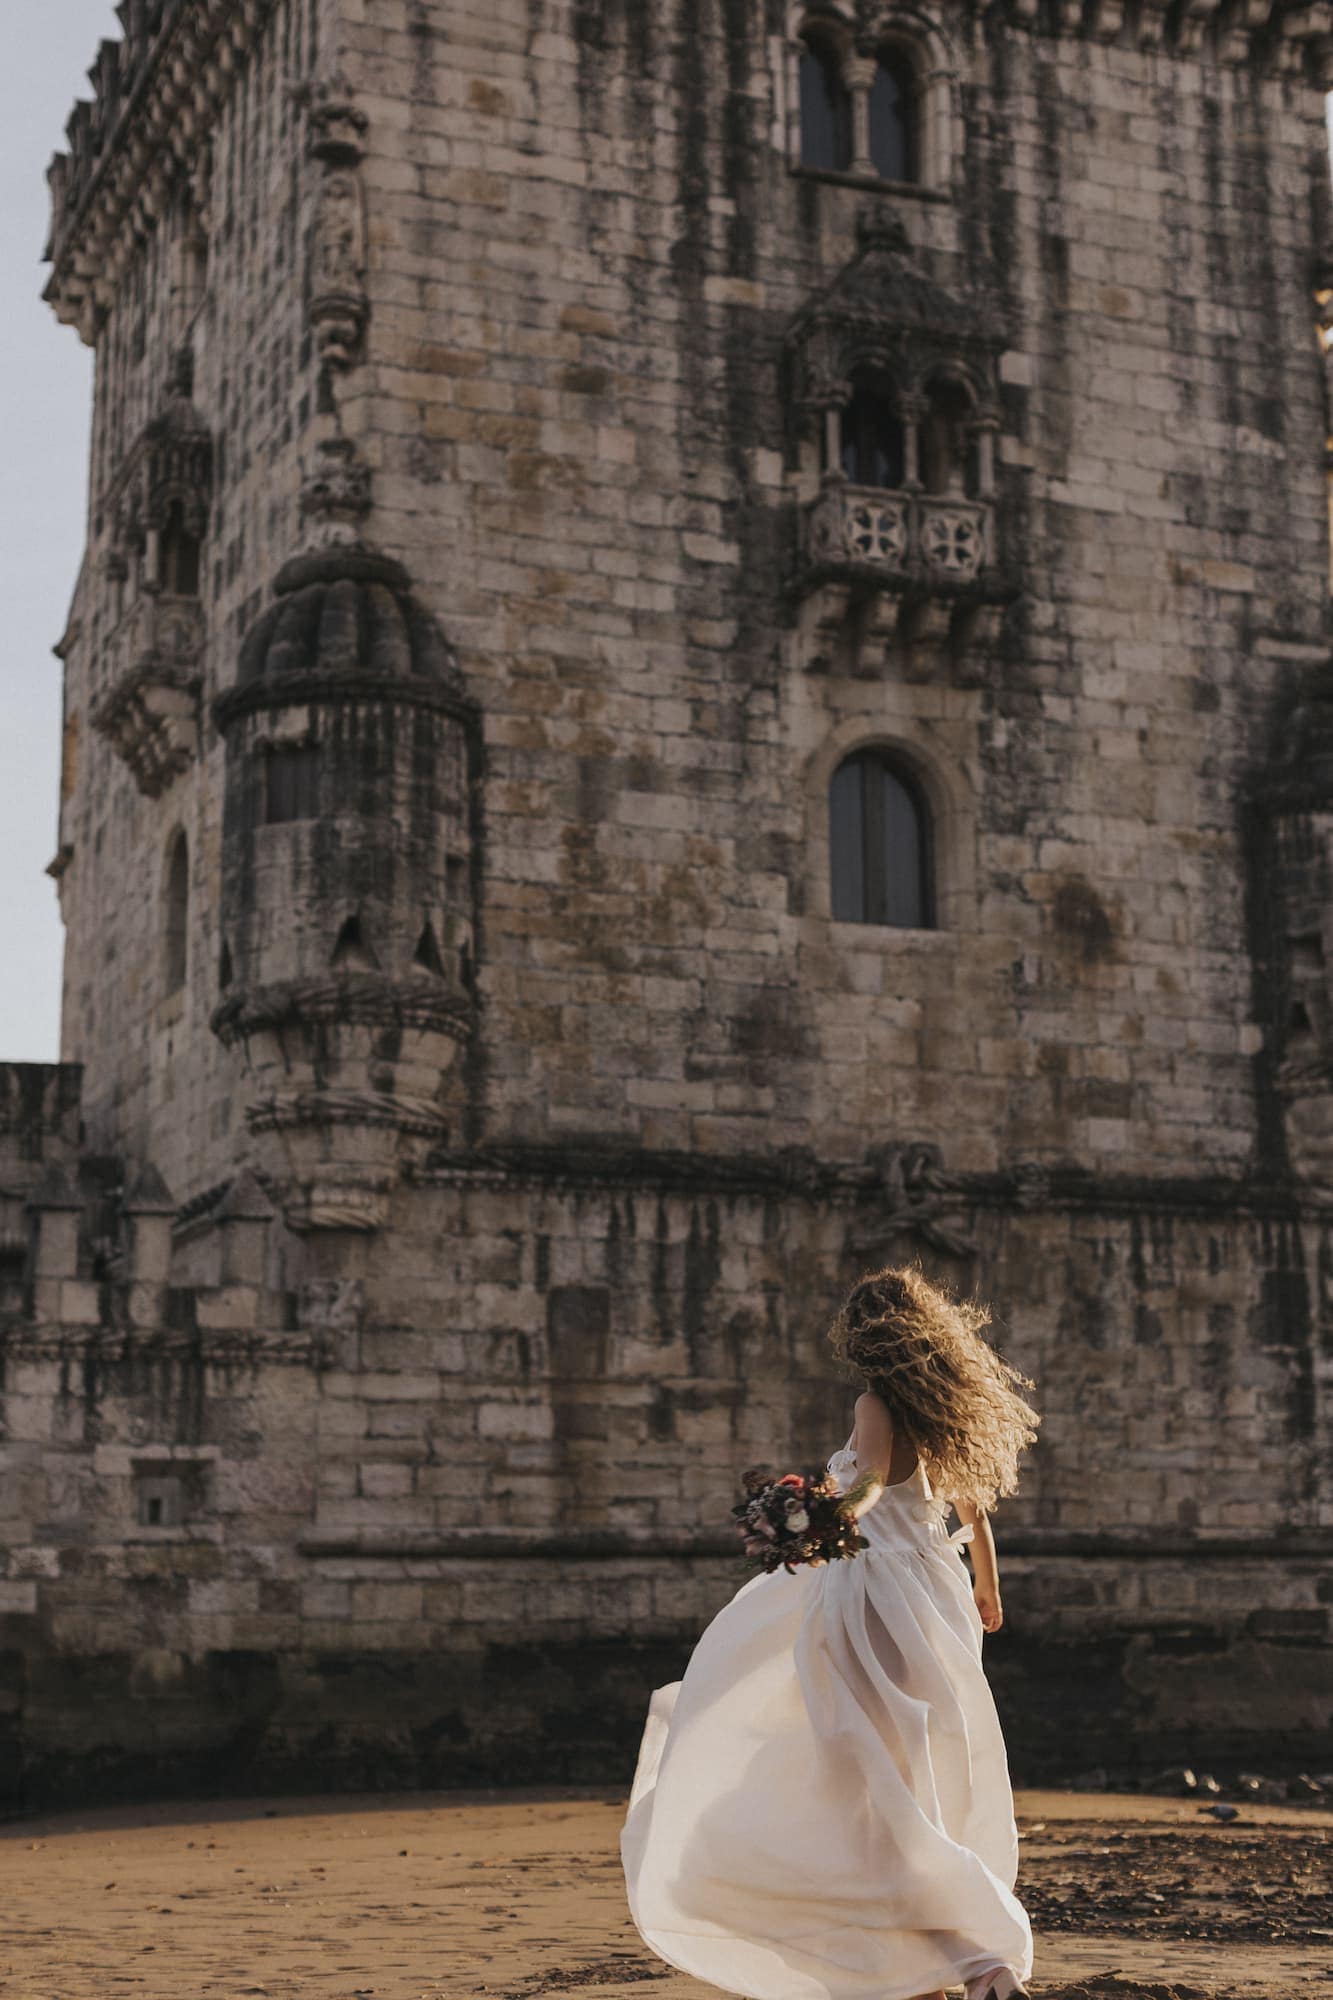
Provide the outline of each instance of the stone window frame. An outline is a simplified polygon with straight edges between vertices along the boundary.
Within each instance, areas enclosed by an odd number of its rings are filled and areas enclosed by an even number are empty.
[[[787,38],[783,46],[781,126],[789,172],[801,177],[928,200],[951,201],[960,151],[958,63],[938,23],[912,5],[887,5],[879,11],[870,30],[858,25],[848,0],[799,0],[790,7]],[[804,165],[801,154],[799,66],[804,32],[817,27],[843,45],[843,60],[868,90],[870,78],[854,66],[869,65],[872,73],[877,49],[892,46],[908,54],[917,68],[919,88],[918,125],[919,179],[912,181],[890,180],[855,166],[856,115],[854,110],[854,165],[846,171]]]
[[[975,786],[963,760],[939,747],[925,747],[910,715],[880,719],[865,714],[848,718],[831,728],[805,765],[807,841],[806,912],[826,929],[832,941],[854,950],[915,951],[925,948],[955,953],[962,938],[975,933],[978,920],[976,861],[977,801]],[[927,929],[835,919],[832,914],[829,790],[834,772],[850,754],[878,749],[904,767],[917,784],[930,814],[934,924]]]
[[[147,1445],[126,1450],[122,1461],[126,1475],[126,1518],[119,1535],[126,1542],[151,1544],[222,1540],[221,1524],[209,1518],[213,1502],[213,1485],[221,1459],[220,1447],[208,1445]],[[152,1522],[141,1519],[143,1499],[167,1481],[176,1484],[180,1510],[177,1519]]]

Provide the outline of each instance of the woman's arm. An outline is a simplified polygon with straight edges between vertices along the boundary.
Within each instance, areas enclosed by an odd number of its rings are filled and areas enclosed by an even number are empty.
[[[974,1536],[970,1546],[974,1577],[973,1597],[986,1632],[998,1630],[1004,1620],[999,1586],[997,1553],[989,1518],[985,1511],[968,1501],[956,1501],[955,1508],[961,1521],[974,1527]]]
[[[886,1481],[890,1469],[894,1437],[892,1418],[883,1399],[872,1391],[865,1391],[857,1397],[854,1407],[854,1421],[853,1438],[859,1474],[873,1473],[882,1483]]]
[[[844,1498],[854,1519],[858,1519],[876,1503],[883,1489],[890,1466],[893,1441],[893,1425],[886,1406],[878,1395],[868,1391],[858,1396],[854,1406],[854,1424],[852,1440],[859,1476],[847,1489]]]

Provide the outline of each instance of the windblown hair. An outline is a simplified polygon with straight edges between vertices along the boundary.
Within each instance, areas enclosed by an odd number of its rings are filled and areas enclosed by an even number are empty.
[[[981,1334],[992,1318],[979,1302],[958,1300],[933,1283],[916,1263],[868,1273],[850,1290],[827,1335],[836,1355],[861,1373],[867,1387],[884,1398],[896,1428],[903,1430],[923,1461],[934,1493],[950,1501],[965,1500],[988,1512],[999,1498],[1017,1491],[1019,1453],[1034,1443],[1040,1415],[1017,1391],[1036,1386],[1001,1357]]]

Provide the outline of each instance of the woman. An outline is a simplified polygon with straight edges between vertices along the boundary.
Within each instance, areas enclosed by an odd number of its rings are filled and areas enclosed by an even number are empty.
[[[1017,1391],[1030,1384],[982,1339],[988,1313],[952,1299],[913,1265],[876,1271],[854,1286],[829,1330],[833,1351],[862,1377],[850,1439],[827,1463],[842,1492],[858,1476],[853,1508],[870,1546],[851,1559],[752,1576],[704,1629],[682,1679],[653,1691],[620,1844],[631,1916],[644,1940],[665,1962],[748,2000],[945,2000],[943,1987],[963,1981],[969,2000],[1018,2000],[1033,1964],[1030,1924],[1016,1897],[1017,1839],[1005,1746],[981,1661],[981,1636],[1003,1620],[989,1509],[1016,1488],[1018,1454],[1035,1440],[1038,1415]],[[975,1578],[970,1589],[959,1555],[971,1543]],[[944,1524],[951,1503],[964,1524],[952,1537]]]

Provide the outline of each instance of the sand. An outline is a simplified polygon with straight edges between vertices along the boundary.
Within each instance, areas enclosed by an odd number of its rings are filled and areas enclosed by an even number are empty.
[[[553,1992],[623,2000],[716,2000],[717,1992],[664,1966],[637,1937],[625,1905],[617,1842],[627,1796],[618,1790],[522,1790],[237,1800],[101,1809],[14,1820],[0,1827],[6,1925],[0,1945],[0,1995],[6,2000],[249,2000],[529,2000]],[[1291,2000],[1333,1992],[1333,1812],[1247,1806],[1233,1828],[1201,1816],[1194,1801],[1026,1792],[1016,1798],[1025,1851],[1019,1889],[1033,1911],[1038,1943],[1034,1992],[1046,2000]]]

